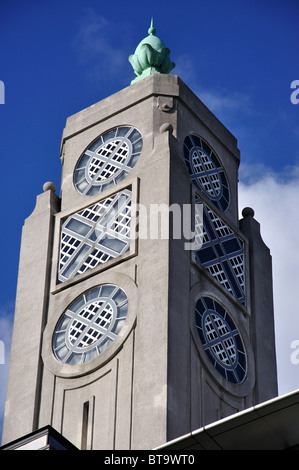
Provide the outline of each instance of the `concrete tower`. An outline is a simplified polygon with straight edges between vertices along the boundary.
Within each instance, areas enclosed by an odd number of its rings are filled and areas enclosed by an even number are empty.
[[[169,58],[169,51],[157,37],[153,25],[130,59],[137,77],[130,86],[67,119],[61,146],[62,175],[60,197],[55,194],[55,186],[47,182],[23,228],[10,368],[3,436],[3,444],[50,425],[80,449],[151,449],[188,432],[277,395],[276,365],[273,316],[271,256],[260,235],[259,225],[251,208],[244,209],[242,220],[238,220],[238,170],[240,157],[236,139],[177,76],[168,74],[174,65]],[[187,225],[196,236],[185,234]]]

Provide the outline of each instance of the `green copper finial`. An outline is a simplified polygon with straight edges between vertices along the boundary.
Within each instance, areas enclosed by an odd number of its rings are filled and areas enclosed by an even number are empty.
[[[150,27],[148,30],[149,35],[140,42],[136,49],[134,54],[129,56],[129,61],[133,67],[136,78],[132,80],[131,84],[144,78],[154,73],[160,73],[167,74],[175,67],[174,63],[170,61],[170,51],[159,38],[156,37],[156,30],[153,23],[153,19],[152,17]]]
[[[156,34],[156,29],[154,28],[153,21],[153,17],[151,20],[151,24],[149,29],[148,30],[148,34],[151,35],[151,34],[154,35]]]

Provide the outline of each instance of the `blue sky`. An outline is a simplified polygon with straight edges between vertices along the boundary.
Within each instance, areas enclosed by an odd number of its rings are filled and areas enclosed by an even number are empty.
[[[240,179],[240,207],[252,206],[261,225],[263,238],[270,248],[273,257],[276,334],[280,394],[299,387],[299,365],[291,361],[291,343],[299,339],[299,314],[296,293],[298,286],[297,258],[299,177],[299,105],[291,103],[291,81],[299,80],[298,57],[299,29],[299,2],[294,0],[216,0],[207,2],[196,0],[175,1],[163,0],[147,2],[123,1],[106,2],[90,0],[0,0],[0,80],[5,84],[5,104],[0,104],[1,201],[2,217],[1,244],[0,339],[5,345],[5,364],[0,364],[0,433],[2,421],[18,265],[21,231],[24,220],[33,211],[37,194],[41,193],[44,182],[53,180],[59,191],[61,166],[59,155],[61,136],[67,117],[129,85],[134,76],[128,57],[145,36],[153,15],[157,34],[171,50],[171,60],[177,64],[172,73],[179,75],[237,138],[241,154]]]

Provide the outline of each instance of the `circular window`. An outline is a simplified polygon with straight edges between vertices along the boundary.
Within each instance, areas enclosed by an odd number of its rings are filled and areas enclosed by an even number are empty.
[[[106,189],[119,183],[131,170],[134,166],[142,150],[142,137],[138,130],[133,127],[122,126],[113,129],[103,134],[97,138],[95,142],[88,147],[80,158],[76,166],[74,173],[74,184],[76,188],[81,194],[88,195],[95,195]]]
[[[58,360],[63,363],[72,364],[78,364],[86,362],[102,353],[114,340],[120,331],[126,319],[128,307],[128,302],[127,297],[123,290],[117,286],[108,284],[94,288],[86,292],[77,299],[69,306],[60,319],[55,329],[52,341],[53,352]]]
[[[184,142],[184,155],[186,164],[192,180],[198,188],[202,190],[213,202],[220,210],[225,211],[229,204],[229,191],[227,181],[223,169],[214,152],[202,139],[194,135],[189,135]]]
[[[202,297],[197,301],[195,311],[195,319],[197,331],[203,347],[214,367],[224,378],[233,383],[242,383],[246,377],[247,364],[246,355],[242,341],[239,332],[231,318],[227,312],[220,304],[210,297]]]

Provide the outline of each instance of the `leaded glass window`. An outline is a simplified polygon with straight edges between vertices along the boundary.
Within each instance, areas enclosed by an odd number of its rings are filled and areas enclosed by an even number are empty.
[[[223,169],[215,153],[205,141],[196,135],[188,135],[184,142],[184,158],[192,181],[215,205],[219,210],[224,211],[228,208],[229,202],[229,190],[227,180]]]
[[[113,129],[103,134],[93,143],[88,147],[80,158],[76,166],[74,173],[74,185],[79,192],[85,195],[95,195],[106,189],[114,186],[127,176],[136,163],[140,155],[142,148],[142,137],[138,130],[133,127],[125,126],[121,126]]]
[[[220,304],[210,297],[202,297],[196,302],[195,315],[195,321],[198,334],[204,349],[215,369],[227,380],[234,383],[242,383],[246,377],[247,365],[246,354],[240,334],[229,314]]]
[[[60,240],[59,265],[58,272],[58,281],[63,282],[98,266],[120,256],[129,250],[130,244],[131,204],[131,199],[132,193],[130,189],[125,189],[75,213],[62,220]]]
[[[245,278],[244,255],[244,243],[226,223],[213,211],[205,205],[203,205],[203,242],[201,248],[196,251],[196,258],[199,263],[208,270],[211,275],[227,290],[236,298],[243,303],[245,302]],[[198,198],[195,203],[202,203],[202,201]]]
[[[126,294],[120,287],[110,284],[95,287],[87,291],[72,303],[66,310],[58,322],[53,335],[52,344],[54,355],[61,362],[69,364],[80,364],[89,361],[100,354],[109,347],[116,338],[125,322],[128,309],[128,300]]]

